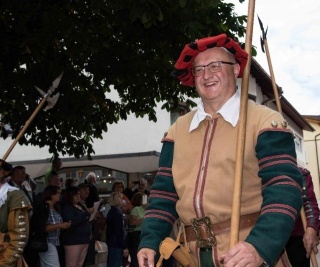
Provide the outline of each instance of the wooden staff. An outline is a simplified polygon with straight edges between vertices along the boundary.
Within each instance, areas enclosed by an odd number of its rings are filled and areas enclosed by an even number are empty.
[[[266,52],[269,69],[272,85],[275,98],[276,104],[278,110],[282,115],[282,110],[280,102],[280,99],[276,84],[271,59],[269,51],[268,44],[266,36],[267,30],[264,32],[262,23],[259,17],[258,16],[259,23],[261,28],[263,32],[263,39],[261,39],[261,43],[262,41],[265,48],[265,52]],[[262,44],[261,44],[263,52],[264,52],[264,50]]]
[[[22,137],[29,126],[39,111],[45,103],[46,102],[46,98],[43,98],[40,103],[36,109],[30,117],[26,122],[25,124],[21,130],[18,135],[13,142],[5,154],[2,159],[5,160],[6,160],[9,155],[17,143],[21,138]]]
[[[251,57],[252,37],[254,16],[255,2],[254,0],[249,0],[248,7],[248,14],[245,45],[245,50],[248,54],[248,61],[243,73],[240,105],[239,124],[236,153],[235,173],[234,180],[234,186],[231,219],[230,242],[230,248],[237,244],[239,240],[239,229],[241,202],[242,183],[243,167],[244,150],[245,144],[246,128],[247,114],[248,92],[249,81],[251,61]]]
[[[261,30],[262,30],[261,47],[263,52],[264,52],[263,46],[265,48],[270,74],[274,94],[277,108],[278,112],[282,114],[282,110],[281,106],[280,99],[277,88],[271,60],[268,44],[266,36],[267,34],[267,29],[265,32],[264,29],[263,24],[259,17],[258,18],[259,22]],[[306,230],[307,224],[305,212],[304,208],[302,207],[300,214],[304,230],[305,232]],[[313,250],[311,252],[311,258],[312,266],[314,267],[318,267],[316,256]]]
[[[35,110],[26,122],[25,124],[5,154],[2,159],[5,160],[6,160],[9,155],[17,143],[21,138],[24,134],[27,129],[33,120],[45,103],[51,99],[50,96],[58,86],[62,77],[63,73],[61,73],[53,82],[51,87],[49,89],[47,94],[45,94],[43,98]]]

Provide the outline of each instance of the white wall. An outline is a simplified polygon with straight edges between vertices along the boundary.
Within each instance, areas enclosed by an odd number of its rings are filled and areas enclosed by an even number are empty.
[[[153,122],[149,121],[147,116],[143,118],[137,118],[133,115],[128,116],[127,121],[121,121],[116,124],[108,125],[108,132],[103,134],[103,140],[95,139],[93,147],[97,155],[142,152],[157,150],[159,153],[161,149],[161,140],[164,134],[168,129],[170,125],[170,113],[160,108],[162,104],[160,104],[156,109],[157,122]]]

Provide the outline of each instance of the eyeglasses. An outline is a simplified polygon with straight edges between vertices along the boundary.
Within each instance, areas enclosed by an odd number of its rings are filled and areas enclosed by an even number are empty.
[[[215,61],[217,62],[212,62],[206,65],[204,65],[194,66],[191,70],[193,75],[196,77],[202,76],[204,73],[205,67],[209,67],[208,68],[211,73],[215,73],[221,71],[221,65],[223,64],[234,65],[238,63],[233,62],[219,61]]]

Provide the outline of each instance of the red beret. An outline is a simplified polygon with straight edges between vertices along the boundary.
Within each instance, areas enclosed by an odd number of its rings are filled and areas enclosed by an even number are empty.
[[[248,55],[246,51],[241,48],[239,44],[225,34],[221,34],[213,37],[208,37],[200,39],[194,42],[187,44],[182,51],[175,65],[175,70],[170,74],[173,76],[178,78],[181,82],[181,84],[188,86],[194,86],[194,78],[191,72],[191,70],[194,58],[200,53],[210,48],[217,47],[223,47],[227,49],[231,53],[235,56],[236,60],[240,66],[240,70],[239,77],[242,77],[242,75],[248,59]]]

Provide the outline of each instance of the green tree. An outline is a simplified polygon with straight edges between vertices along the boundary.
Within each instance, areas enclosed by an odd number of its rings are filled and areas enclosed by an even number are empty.
[[[35,145],[41,147],[48,145],[50,153],[56,154],[80,156],[93,154],[92,143],[93,138],[101,138],[103,132],[108,131],[108,125],[126,118],[128,114],[132,113],[139,117],[147,115],[151,121],[156,121],[155,106],[161,101],[166,101],[162,108],[175,109],[180,101],[186,101],[186,97],[194,96],[194,89],[181,87],[178,82],[170,76],[175,61],[184,45],[191,40],[224,32],[233,37],[243,37],[245,30],[246,16],[237,16],[234,12],[234,5],[217,0],[56,0],[0,0],[0,7],[0,95],[1,103],[0,108],[1,122],[11,126],[14,139],[41,100],[40,94],[35,90],[34,84],[46,92],[53,81],[63,70],[64,74],[59,87],[60,99],[54,108],[46,112],[40,111],[19,143]],[[119,94],[121,100],[116,102],[107,97],[112,85]],[[2,134],[3,139],[9,136],[4,128]]]

